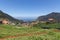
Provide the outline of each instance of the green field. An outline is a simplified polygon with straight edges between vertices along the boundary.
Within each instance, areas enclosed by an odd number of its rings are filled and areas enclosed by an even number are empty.
[[[35,27],[30,27],[32,28],[26,27],[28,28],[24,27],[21,27],[9,25],[0,25],[0,39],[9,40],[60,40],[60,30],[54,29],[43,29]],[[12,36],[13,36],[13,37],[9,37]],[[54,26],[54,25],[53,24],[53,26]],[[15,36],[16,37],[14,37],[14,36]]]

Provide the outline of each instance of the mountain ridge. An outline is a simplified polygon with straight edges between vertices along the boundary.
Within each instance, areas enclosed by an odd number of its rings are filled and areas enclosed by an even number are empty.
[[[38,17],[37,20],[42,21],[48,21],[49,18],[52,18],[56,20],[56,22],[60,22],[60,13],[58,12],[51,12],[51,13],[47,15],[41,16]]]
[[[7,19],[13,23],[19,23],[23,21],[21,20],[19,20],[7,14],[0,10],[0,19]]]

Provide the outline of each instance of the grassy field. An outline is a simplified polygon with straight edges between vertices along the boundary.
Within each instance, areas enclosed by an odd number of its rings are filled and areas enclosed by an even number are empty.
[[[30,28],[22,27],[15,26],[9,25],[0,25],[0,39],[3,40],[1,39],[8,40],[60,40],[60,30],[52,29],[43,29],[35,27]]]
[[[5,40],[60,40],[60,34],[58,33],[51,33],[53,34],[47,33],[49,34],[43,34],[31,36],[26,36],[14,38],[9,38]]]

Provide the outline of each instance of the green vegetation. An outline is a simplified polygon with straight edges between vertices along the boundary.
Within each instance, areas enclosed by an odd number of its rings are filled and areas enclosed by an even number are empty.
[[[39,27],[36,26],[36,27],[31,27],[30,29],[29,27],[26,28],[26,27],[18,27],[18,26],[12,26],[12,25],[3,25],[2,24],[0,25],[0,40],[1,38],[5,38],[5,40],[60,40],[60,31],[56,29],[53,29],[54,27],[59,26],[59,24],[48,24],[48,25],[45,24],[40,24],[40,26]],[[50,26],[53,27],[53,28],[50,29],[42,29],[42,28],[38,28],[42,26]],[[9,38],[9,36],[15,36],[19,34],[20,36],[17,36],[16,38]],[[28,34],[32,34],[30,37]],[[21,35],[23,35],[22,37]],[[27,37],[26,34],[27,34]],[[36,33],[37,33],[37,34]],[[37,35],[38,34],[38,35]],[[6,37],[6,38],[5,38]]]
[[[50,23],[52,24],[48,23],[50,24],[40,23],[35,25],[32,27],[36,27],[46,29],[60,29],[60,23]]]
[[[0,25],[0,37],[10,36],[18,34],[21,34],[34,32],[42,31],[42,30],[35,28],[28,28],[15,26],[7,25]]]
[[[9,38],[5,40],[60,40],[60,34],[58,33],[54,33],[50,34],[49,32],[48,34],[44,34],[40,35],[36,36],[38,35],[32,36],[26,36],[22,37],[12,38],[11,39]],[[51,35],[53,34],[54,34],[55,35]]]

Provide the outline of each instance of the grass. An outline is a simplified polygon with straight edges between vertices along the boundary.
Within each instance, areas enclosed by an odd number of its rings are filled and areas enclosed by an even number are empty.
[[[31,36],[21,36],[14,38],[7,38],[4,40],[60,40],[60,32],[56,32],[52,31],[56,29],[43,29],[35,27],[29,28],[23,27],[17,28],[17,26],[7,25],[0,25],[0,38],[3,38],[9,36],[14,36],[18,34],[22,34],[20,35],[24,34],[31,33],[44,32],[48,32],[46,34],[42,34],[36,35],[35,34]],[[54,26],[56,24],[51,24]]]
[[[0,25],[0,30],[1,28],[0,33],[0,37],[10,36],[18,34],[22,34],[26,33],[37,32],[44,31],[36,28],[27,28],[23,27],[19,28],[16,28],[16,26],[6,25]]]
[[[39,35],[27,36],[20,37],[14,38],[9,38],[5,40],[60,40],[60,34],[58,33],[54,33],[50,34],[50,33],[46,34],[43,34]],[[51,35],[53,34],[54,34],[55,35]]]

